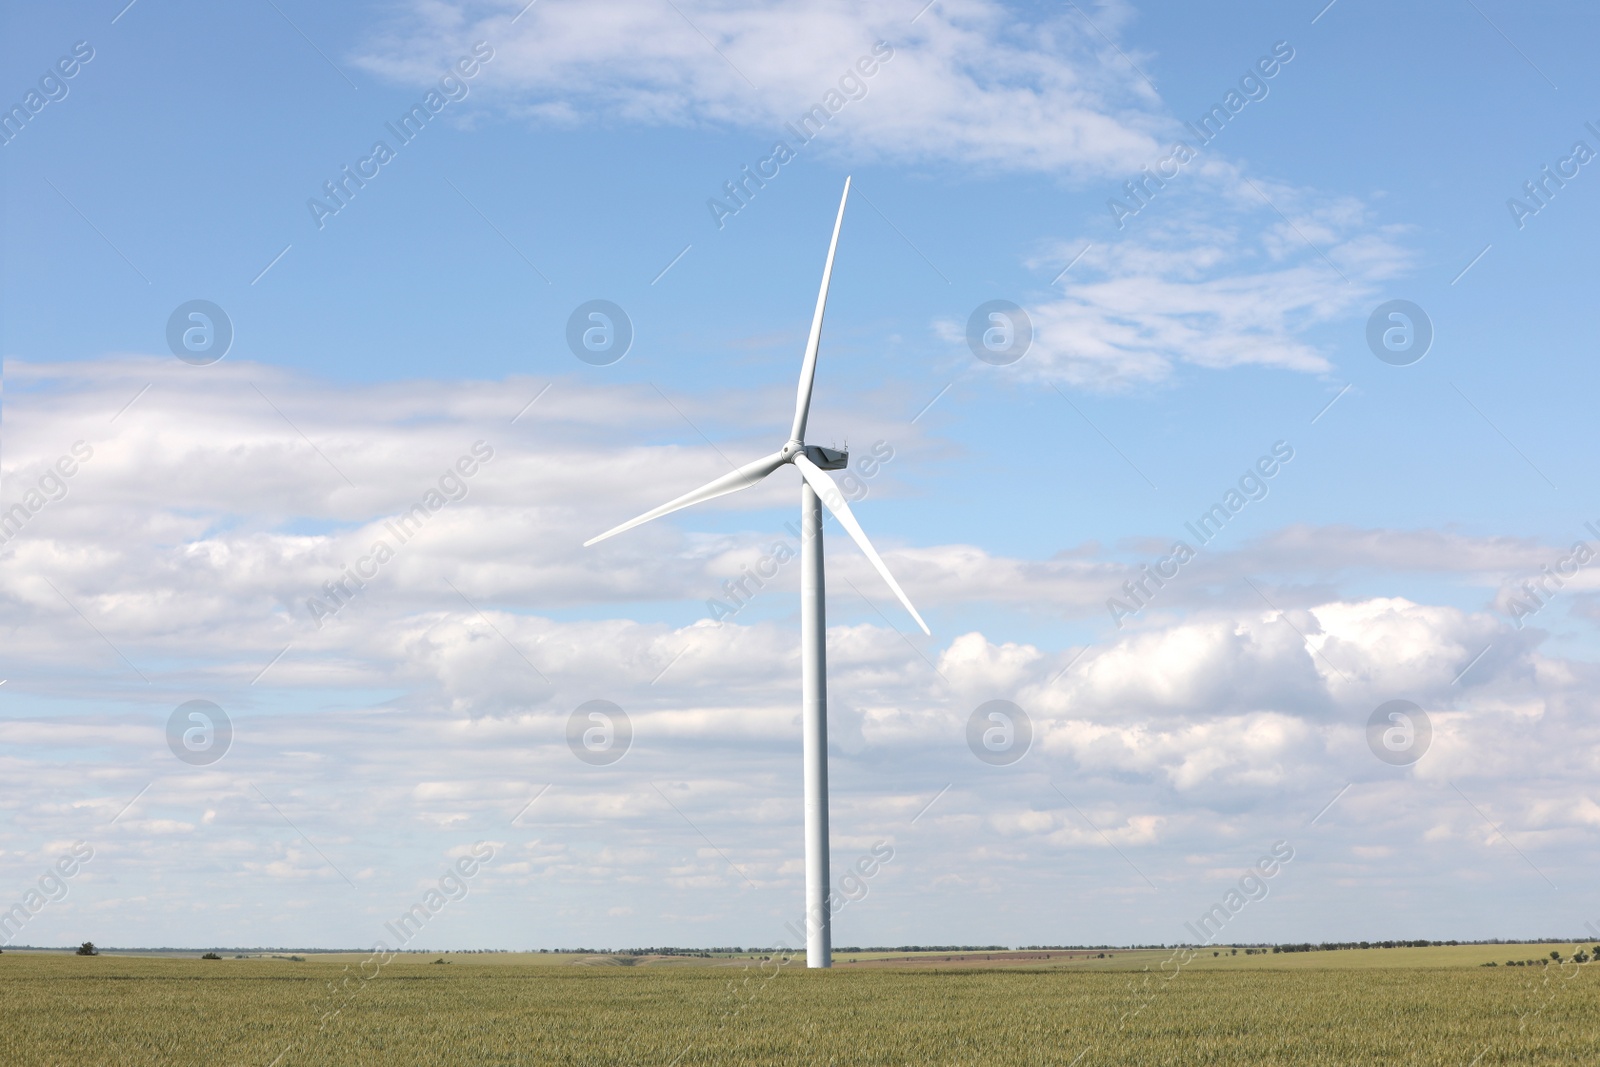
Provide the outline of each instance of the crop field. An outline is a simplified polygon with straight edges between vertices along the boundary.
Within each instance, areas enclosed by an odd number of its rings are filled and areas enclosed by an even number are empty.
[[[1088,954],[1005,953],[1006,959],[961,962],[936,953],[869,960],[866,954],[843,955],[832,973],[752,958],[701,959],[554,955],[405,955],[380,966],[360,955],[232,959],[7,952],[0,956],[0,1063],[11,1065],[273,1065],[726,1064],[1101,1064],[1466,1065],[1600,1063],[1600,969],[1571,961],[1572,946],[1502,945],[1257,955],[1203,954],[1176,971],[1167,951]],[[1509,968],[1506,959],[1547,959],[1554,949],[1568,962]]]

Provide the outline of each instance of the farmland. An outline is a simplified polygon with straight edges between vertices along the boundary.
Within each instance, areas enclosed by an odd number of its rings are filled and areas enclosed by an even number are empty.
[[[1171,952],[1057,953],[991,953],[993,960],[957,960],[953,954],[842,954],[834,972],[810,972],[753,958],[702,959],[563,955],[404,955],[376,969],[358,955],[226,959],[7,952],[0,959],[6,1024],[0,1030],[0,1061],[8,1065],[55,1064],[537,1064],[1071,1064],[1286,1064],[1592,1064],[1600,1061],[1600,969],[1570,962],[1571,945],[1501,945],[1249,955],[1205,952],[1170,979],[1159,977]],[[1565,965],[1506,968],[1505,959],[1546,959],[1551,949],[1569,959]]]

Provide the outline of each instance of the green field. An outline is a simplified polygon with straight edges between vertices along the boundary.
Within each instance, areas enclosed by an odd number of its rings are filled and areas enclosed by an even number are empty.
[[[229,1065],[368,1064],[975,1064],[1296,1064],[1600,1064],[1600,969],[1570,962],[1572,946],[1498,945],[1212,957],[1209,949],[1170,979],[1159,977],[1170,952],[1122,952],[1101,958],[944,963],[943,953],[869,964],[866,954],[845,955],[832,973],[744,958],[696,959],[545,955],[408,955],[395,958],[362,983],[359,955],[312,955],[305,960],[6,953],[0,956],[0,1064]],[[1546,958],[1553,947],[1570,961],[1564,965],[1506,968],[1504,960]]]

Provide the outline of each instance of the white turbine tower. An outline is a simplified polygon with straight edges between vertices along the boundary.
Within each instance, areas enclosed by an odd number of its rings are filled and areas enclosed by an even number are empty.
[[[825,472],[847,468],[848,453],[803,443],[832,268],[850,184],[847,178],[832,236],[799,379],[796,409],[789,439],[778,452],[754,461],[587,541],[585,547],[677,510],[752,486],[782,466],[792,463],[802,476],[801,613],[802,699],[807,967],[831,967],[831,931],[828,808],[824,580],[821,506],[827,506],[926,634],[931,632],[860,527],[834,480]]]

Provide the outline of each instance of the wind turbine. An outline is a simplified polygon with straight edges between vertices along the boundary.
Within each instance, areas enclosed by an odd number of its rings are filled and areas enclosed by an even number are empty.
[[[826,506],[860,548],[926,635],[931,632],[866,536],[828,471],[847,468],[848,453],[804,443],[823,319],[837,244],[851,182],[847,178],[831,239],[799,379],[795,414],[789,438],[779,451],[752,462],[591,539],[586,547],[677,510],[753,486],[784,465],[793,465],[801,474],[801,624],[806,927],[807,968],[831,967],[831,911],[829,907],[829,854],[824,577],[821,506]]]

